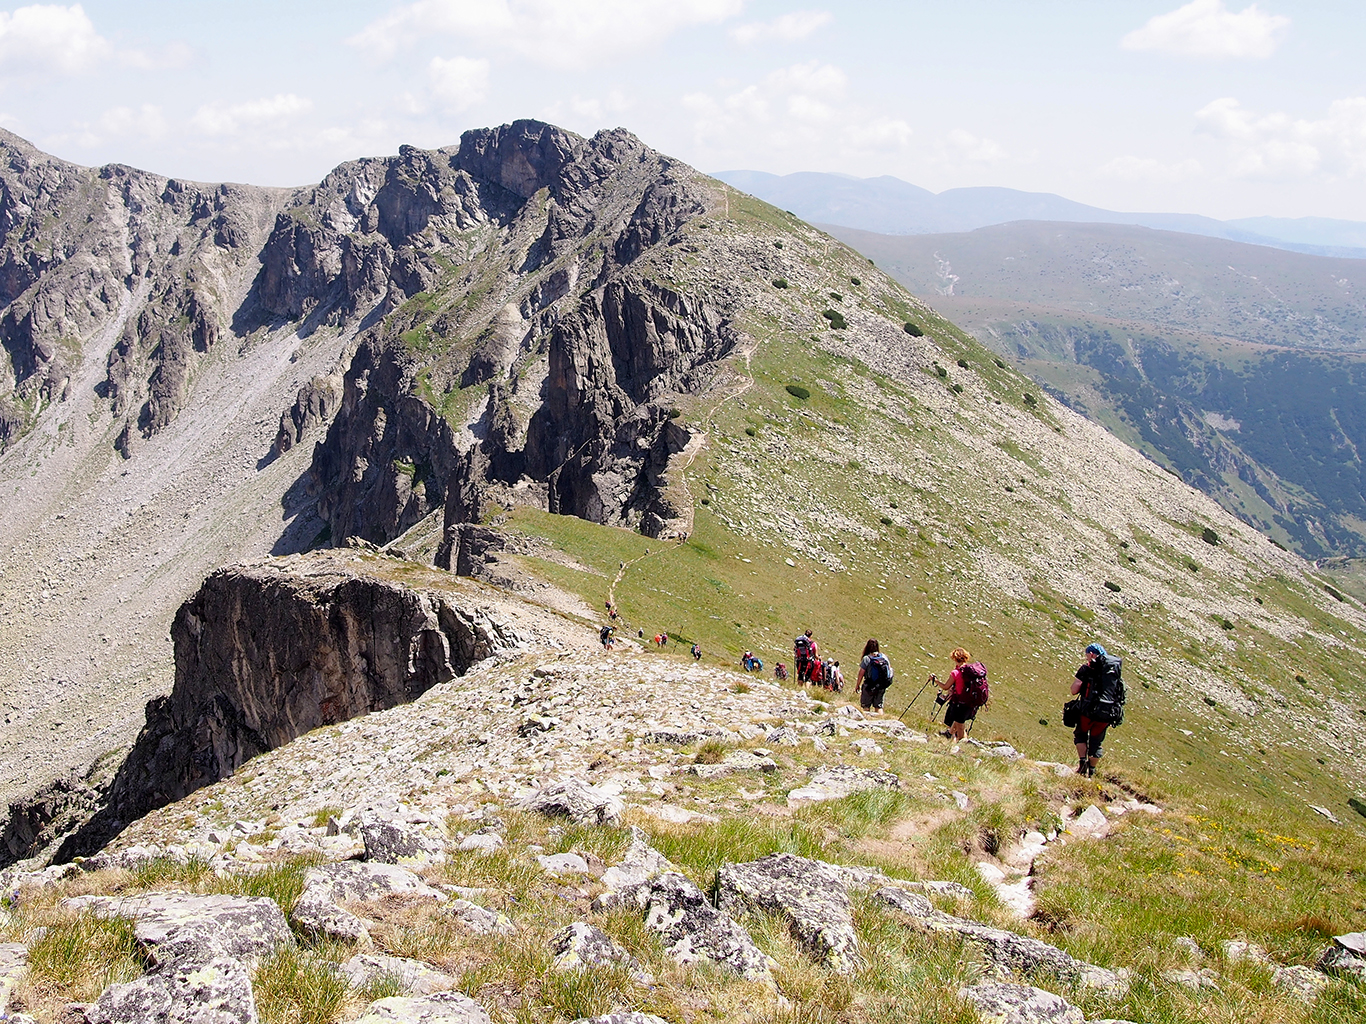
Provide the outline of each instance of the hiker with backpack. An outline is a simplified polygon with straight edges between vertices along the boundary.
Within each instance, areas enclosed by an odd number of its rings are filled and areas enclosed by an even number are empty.
[[[1093,642],[1085,648],[1085,663],[1077,669],[1070,691],[1076,698],[1064,705],[1064,725],[1074,724],[1074,742],[1079,760],[1077,774],[1093,778],[1097,763],[1102,755],[1102,744],[1108,728],[1122,724],[1126,693],[1121,673],[1122,659],[1108,653],[1101,644]]]
[[[860,703],[863,710],[882,710],[886,691],[890,687],[893,677],[893,670],[885,654],[881,652],[877,640],[870,638],[865,645],[856,684],[860,693]]]
[[[935,676],[930,677],[944,692],[947,704],[944,719],[946,730],[942,735],[957,741],[964,740],[966,723],[975,719],[977,712],[989,699],[986,667],[979,662],[973,662],[969,653],[964,648],[956,648],[950,655],[956,666],[942,682]]]
[[[813,637],[812,630],[808,629],[803,634],[798,636],[794,641],[794,659],[798,682],[806,684],[811,682],[813,663],[818,655],[817,645]]]
[[[827,688],[834,692],[842,692],[844,688],[844,678],[838,661],[830,662],[827,677]]]

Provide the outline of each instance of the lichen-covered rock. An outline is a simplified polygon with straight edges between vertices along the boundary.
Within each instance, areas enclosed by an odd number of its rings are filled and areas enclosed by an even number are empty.
[[[475,1001],[457,992],[439,992],[429,995],[405,997],[390,997],[374,1001],[354,1024],[491,1024],[489,1016]]]
[[[523,803],[524,809],[553,817],[566,817],[579,824],[602,825],[614,825],[619,823],[624,805],[618,797],[604,792],[576,777],[572,777],[545,786],[527,798]]]
[[[85,896],[63,900],[63,906],[75,910],[89,910],[99,915],[131,918],[136,939],[155,965],[206,963],[218,957],[228,957],[251,965],[273,952],[278,946],[294,943],[284,914],[273,900],[263,897],[244,897],[174,893],[150,893],[133,897]]]
[[[337,970],[345,977],[351,988],[363,989],[386,978],[393,978],[407,994],[426,995],[455,988],[458,979],[436,970],[423,962],[407,958],[375,953],[363,953],[355,956],[338,966]]]
[[[650,846],[643,832],[634,828],[632,842],[625,853],[621,862],[608,868],[602,875],[602,882],[610,891],[618,892],[632,885],[638,885],[651,878],[677,869],[664,855]]]
[[[465,899],[457,899],[452,901],[443,908],[443,912],[451,916],[474,934],[513,934],[517,928],[506,915],[490,911]]]
[[[894,886],[885,886],[874,893],[875,899],[912,919],[915,926],[927,932],[954,934],[980,948],[990,963],[999,970],[1022,974],[1039,968],[1052,972],[1075,983],[1113,997],[1121,997],[1128,992],[1129,976],[1127,971],[1113,971],[1077,960],[1058,948],[1028,936],[962,919],[936,910],[925,897]]]
[[[685,773],[702,778],[715,778],[740,772],[757,772],[768,774],[777,771],[777,764],[769,757],[750,750],[742,750],[726,754],[721,761],[713,764],[691,764],[684,769]]]
[[[1055,994],[1034,987],[997,981],[984,981],[959,989],[959,996],[973,1006],[983,1024],[1085,1024],[1083,1012]]]
[[[817,769],[806,784],[793,790],[788,794],[787,803],[789,807],[798,807],[817,802],[840,799],[862,789],[875,788],[898,789],[901,781],[897,775],[889,771],[838,764]]]
[[[446,898],[441,892],[429,886],[417,875],[403,866],[386,862],[368,862],[344,861],[319,866],[308,870],[304,878],[306,890],[315,888],[325,893],[334,902],[361,902],[378,900],[391,895],[419,896],[441,901]]]
[[[429,829],[401,821],[375,817],[361,819],[359,826],[367,861],[391,865],[423,865],[443,862],[447,856],[445,839],[432,833]]]
[[[28,953],[27,949],[22,943],[0,943],[0,1016],[5,1013],[17,987],[22,983],[28,973],[27,957]]]
[[[746,864],[724,864],[717,873],[718,906],[726,912],[760,911],[779,914],[787,918],[793,937],[837,973],[852,973],[860,963],[859,947],[852,920],[852,910],[847,891],[848,876],[836,866],[786,853],[776,853]]]
[[[201,963],[174,963],[134,981],[109,986],[86,1012],[87,1024],[255,1024],[258,1020],[250,977],[244,964],[230,956],[220,956]]]
[[[749,980],[769,980],[775,963],[755,945],[747,931],[729,916],[713,906],[702,891],[681,873],[669,871],[624,889],[618,895],[618,902],[644,910],[646,927],[660,934],[670,954],[683,965],[705,960],[730,969]]]
[[[550,942],[550,951],[555,957],[553,965],[557,970],[568,970],[586,967],[622,964],[636,967],[635,959],[600,929],[584,922],[574,922],[554,935]]]
[[[1366,983],[1366,958],[1356,952],[1355,940],[1364,933],[1353,933],[1348,935],[1335,937],[1333,943],[1325,948],[1317,962],[1318,969],[1328,974],[1340,974],[1355,978]]]
[[[1273,982],[1279,988],[1297,995],[1309,1002],[1315,999],[1330,983],[1328,977],[1323,973],[1301,964],[1273,968]]]
[[[326,939],[352,944],[364,948],[369,948],[371,942],[366,922],[333,902],[325,889],[307,886],[292,909],[290,917],[296,927],[313,938]]]

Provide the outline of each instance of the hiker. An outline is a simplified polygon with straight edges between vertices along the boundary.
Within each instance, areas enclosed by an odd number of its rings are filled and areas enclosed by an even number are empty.
[[[828,678],[829,682],[828,688],[833,692],[843,692],[845,681],[838,661],[834,661],[830,666]]]
[[[808,629],[794,640],[794,659],[798,683],[810,683],[812,661],[815,657],[817,652],[817,646],[812,634],[812,630]]]
[[[600,630],[600,640],[605,651],[611,649],[614,643],[614,627],[605,624]]]
[[[807,685],[820,686],[823,669],[823,662],[818,658],[813,658],[808,662],[807,675]]]
[[[893,679],[893,670],[885,654],[881,652],[878,641],[870,638],[865,645],[856,684],[859,689],[861,707],[865,710],[882,710],[885,694]]]
[[[950,654],[955,666],[946,679],[941,681],[935,676],[931,677],[943,692],[947,700],[944,723],[947,728],[941,735],[959,742],[964,739],[966,723],[975,719],[978,710],[987,700],[987,675],[985,667],[979,662],[973,662],[969,653],[964,648],[957,648]]]
[[[775,680],[782,681],[786,681],[788,678],[788,671],[786,665],[780,662],[775,665],[774,672]]]
[[[695,661],[700,661],[702,654],[702,650],[699,643],[694,642],[690,651]]]
[[[1092,641],[1085,649],[1085,663],[1078,668],[1069,691],[1078,697],[1077,709],[1080,714],[1074,732],[1074,741],[1079,760],[1078,775],[1094,777],[1097,763],[1102,755],[1102,744],[1108,728],[1122,722],[1126,691],[1122,679],[1122,659],[1107,653],[1101,644]]]

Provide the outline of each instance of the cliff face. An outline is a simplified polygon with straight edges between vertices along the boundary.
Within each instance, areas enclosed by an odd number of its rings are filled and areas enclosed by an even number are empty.
[[[52,839],[51,829],[71,825],[73,793],[78,790],[84,804],[102,805],[92,821],[66,842],[59,857],[92,851],[127,822],[227,776],[246,761],[314,729],[412,701],[432,687],[460,676],[472,665],[525,642],[529,634],[504,613],[461,592],[411,587],[339,554],[226,568],[215,572],[177,614],[171,633],[176,653],[176,681],[171,693],[148,702],[146,723],[131,751],[102,795],[67,781],[14,817],[9,843],[11,857],[28,855],[39,838]],[[394,560],[373,559],[385,571]]]

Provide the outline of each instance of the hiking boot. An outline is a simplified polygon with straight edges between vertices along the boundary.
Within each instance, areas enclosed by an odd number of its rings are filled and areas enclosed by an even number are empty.
[[[1088,763],[1085,774],[1089,778],[1093,778],[1096,773],[1096,766]]]
[[[1080,758],[1077,770],[1077,774],[1084,777],[1088,774],[1089,764],[1086,758]]]
[[[947,730],[943,730],[938,734],[945,738],[952,738],[953,734],[951,730],[945,729]]]

